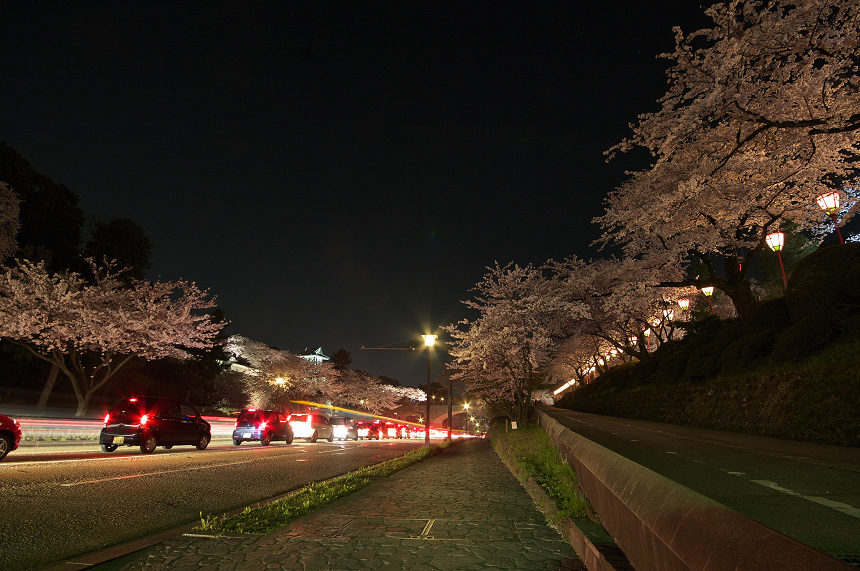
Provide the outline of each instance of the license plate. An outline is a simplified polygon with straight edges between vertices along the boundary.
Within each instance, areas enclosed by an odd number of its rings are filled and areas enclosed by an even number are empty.
[[[252,437],[252,433],[248,432],[243,434],[243,438],[248,439],[250,439]]]
[[[124,437],[122,436],[117,436],[113,437],[113,443],[116,444],[123,444],[124,442]]]

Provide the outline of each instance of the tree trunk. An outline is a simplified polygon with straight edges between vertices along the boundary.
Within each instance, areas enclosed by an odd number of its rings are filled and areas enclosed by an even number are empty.
[[[60,370],[59,366],[55,363],[52,363],[50,372],[37,403],[37,409],[43,412],[46,408],[47,402],[54,386]]]

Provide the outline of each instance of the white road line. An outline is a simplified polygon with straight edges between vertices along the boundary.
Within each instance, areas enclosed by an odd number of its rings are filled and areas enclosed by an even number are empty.
[[[857,518],[860,518],[860,509],[851,506],[843,503],[830,500],[825,498],[812,496],[807,496],[786,488],[780,486],[774,482],[763,480],[749,480],[752,482],[780,492],[807,500],[828,507]]]
[[[251,463],[251,460],[245,461],[228,463],[196,467],[162,471],[139,474],[134,474],[116,477],[93,480],[69,483],[59,484],[63,487],[68,487],[87,484],[91,484],[117,480],[159,475],[179,472],[200,470],[219,467],[246,464]]]

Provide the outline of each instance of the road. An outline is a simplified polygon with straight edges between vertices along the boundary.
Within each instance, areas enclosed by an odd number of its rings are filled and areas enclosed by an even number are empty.
[[[820,445],[597,415],[545,407],[545,412],[571,430],[631,460],[791,537],[852,564],[860,566],[860,449]]]
[[[203,452],[189,446],[177,446],[170,450],[158,449],[151,455],[141,454],[138,448],[127,447],[110,454],[102,453],[95,444],[44,448],[22,447],[10,454],[0,465],[0,539],[0,569],[23,569],[41,566],[199,520],[201,514],[219,514],[288,492],[310,482],[323,480],[363,466],[377,463],[422,446],[423,440],[397,440],[305,443],[297,440],[291,446],[276,442],[267,447],[247,443],[237,447],[224,439],[215,441]]]

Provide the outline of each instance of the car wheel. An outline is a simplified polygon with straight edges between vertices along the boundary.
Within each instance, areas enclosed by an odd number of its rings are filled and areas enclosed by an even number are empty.
[[[263,432],[261,435],[260,440],[261,445],[266,446],[268,446],[271,442],[271,434],[267,432]]]
[[[237,446],[241,445],[243,441],[240,439],[235,438],[233,439],[233,443],[236,447]]]
[[[101,444],[101,448],[103,452],[107,452],[109,453],[115,451],[118,447],[118,445],[114,444]]]
[[[309,442],[314,443],[317,441],[318,436],[317,431],[314,431],[310,438],[309,437]]]
[[[291,445],[293,441],[294,436],[292,431],[288,431],[285,441],[287,445]]]
[[[334,438],[333,435],[330,435],[327,440],[329,441],[327,442],[333,442]]]
[[[156,448],[158,444],[155,435],[147,435],[142,443],[141,442],[140,448],[142,452],[148,454],[153,452]]]
[[[12,441],[10,437],[6,435],[0,435],[0,460],[4,459],[12,447]]]
[[[197,450],[205,450],[208,445],[210,441],[210,437],[209,436],[205,434],[201,436],[196,445]]]

